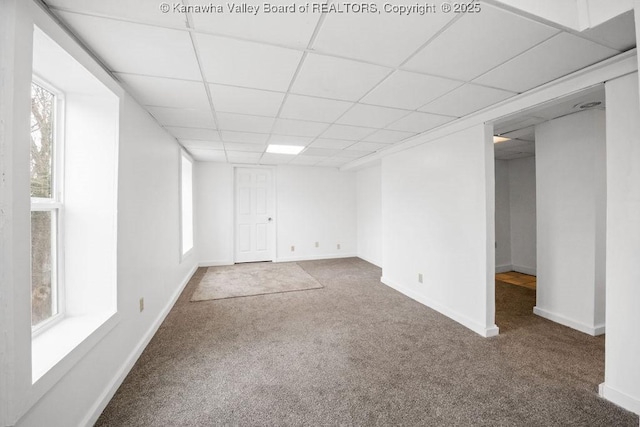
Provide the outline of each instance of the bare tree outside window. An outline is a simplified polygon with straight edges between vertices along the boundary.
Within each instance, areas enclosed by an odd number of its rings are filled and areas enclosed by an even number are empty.
[[[32,205],[31,222],[31,250],[32,278],[31,282],[32,300],[32,325],[36,325],[56,314],[57,310],[55,298],[55,279],[54,274],[56,219],[56,211],[52,209],[35,209]],[[55,198],[53,185],[54,173],[53,169],[54,151],[54,121],[55,95],[49,91],[32,82],[31,117],[30,168],[31,178],[31,191],[32,203],[34,198],[51,200]]]

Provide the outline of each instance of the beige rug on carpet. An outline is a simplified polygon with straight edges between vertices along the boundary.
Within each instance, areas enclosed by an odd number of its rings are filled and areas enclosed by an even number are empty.
[[[201,281],[197,286],[190,301],[199,301],[231,298],[323,288],[319,282],[305,271],[296,263],[266,263],[250,263],[219,267],[209,267]]]

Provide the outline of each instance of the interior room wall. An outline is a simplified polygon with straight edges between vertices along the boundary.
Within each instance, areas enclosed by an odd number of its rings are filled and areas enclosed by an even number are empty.
[[[373,166],[357,172],[357,256],[382,268],[382,222],[381,217],[382,211],[381,176],[382,171],[381,164],[377,164]]]
[[[383,158],[382,167],[383,282],[411,297],[439,311],[484,336],[496,334],[497,330],[493,322],[494,312],[494,187],[493,150],[491,130],[481,124]]]
[[[100,69],[35,3],[10,0],[2,3],[2,16],[6,11],[12,23],[9,27],[2,27],[2,63],[11,65],[7,69],[11,78],[0,82],[2,104],[0,121],[5,127],[9,122],[15,131],[9,139],[2,138],[2,166],[6,177],[2,185],[2,248],[8,247],[15,259],[2,257],[2,336],[10,338],[10,352],[5,352],[3,337],[1,364],[2,407],[0,417],[3,425],[34,426],[64,426],[91,425],[108,401],[153,334],[196,266],[196,255],[180,263],[179,242],[178,144],[130,97],[125,94],[120,103],[118,194],[117,274],[118,310],[117,321],[109,333],[99,340],[78,360],[65,365],[66,373],[50,389],[31,384],[31,358],[29,236],[29,160],[28,145],[15,142],[28,140],[32,45],[30,36],[35,19],[39,27],[54,31],[59,44],[73,52],[88,70]],[[102,71],[98,78],[109,80],[110,87],[118,86]],[[139,298],[145,298],[145,311],[139,312]],[[7,51],[3,47],[11,43],[20,48]],[[5,312],[11,316],[11,322],[4,323]],[[4,225],[10,225],[11,235],[6,235]],[[10,221],[5,223],[5,212],[11,212]],[[5,169],[7,159],[11,167]]]
[[[640,415],[640,371],[637,366],[640,355],[640,335],[637,330],[640,323],[640,270],[640,255],[640,203],[640,108],[638,74],[634,73],[606,83],[607,155],[607,173],[606,266],[606,319],[607,329],[605,359],[605,382],[601,385],[600,392],[604,397]]]
[[[537,305],[533,312],[552,320],[593,335],[604,333],[604,319],[599,318],[598,313],[604,313],[604,299],[595,289],[605,286],[600,280],[604,263],[603,251],[598,246],[603,244],[604,222],[603,208],[606,204],[606,198],[602,188],[604,175],[598,171],[605,171],[605,113],[600,110],[588,110],[547,122],[536,127],[537,247]]]
[[[512,269],[522,273],[536,275],[536,191],[535,156],[508,160],[509,182],[511,258]]]
[[[276,183],[276,199],[277,213],[275,218],[277,247],[276,260],[281,262],[301,260],[356,256],[357,251],[356,198],[356,172],[341,172],[337,169],[299,166],[278,166],[274,168]],[[226,265],[234,263],[234,214],[233,204],[234,198],[233,165],[208,162],[196,162],[197,236],[200,265]],[[291,245],[296,249],[291,251]]]
[[[496,268],[496,272],[506,272],[512,270],[511,251],[511,213],[510,202],[509,179],[509,160],[495,160],[495,199],[496,203],[495,212],[495,218],[496,226],[495,230],[496,252],[495,260]]]

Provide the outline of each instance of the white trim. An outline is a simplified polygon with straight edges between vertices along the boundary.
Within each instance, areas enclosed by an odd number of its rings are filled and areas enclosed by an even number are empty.
[[[380,278],[382,283],[394,289],[412,299],[428,307],[457,322],[483,337],[490,337],[497,336],[499,332],[499,328],[495,325],[486,327],[459,313],[409,289],[392,280],[384,276]]]
[[[307,261],[319,260],[334,259],[351,258],[355,258],[358,256],[355,254],[350,254],[338,254],[316,255],[303,256],[287,257],[281,257],[274,260],[273,262],[278,263],[286,262]]]
[[[539,316],[557,323],[579,331],[592,336],[597,336],[605,333],[605,324],[599,324],[594,326],[590,326],[556,313],[551,312],[536,306],[533,309],[533,313]]]
[[[224,261],[200,261],[198,264],[199,267],[208,267],[223,266],[227,266],[234,265],[234,264],[233,260],[228,260]]]
[[[512,270],[521,273],[529,275],[536,276],[537,272],[535,268],[528,267],[516,265],[512,265]]]
[[[605,383],[601,383],[598,388],[598,392],[601,397],[623,408],[636,414],[640,415],[640,399],[630,396],[618,390],[609,386]]]
[[[357,255],[357,257],[363,260],[380,268],[382,268],[382,262],[379,263],[375,261],[368,257],[366,257],[362,255]]]
[[[147,332],[142,338],[113,378],[110,383],[89,410],[79,425],[88,427],[93,426],[99,417],[142,353],[159,328],[162,323],[173,307],[181,294],[197,270],[197,266],[194,266],[188,273],[178,288],[174,293],[166,305],[161,311]]]
[[[513,266],[509,264],[510,265],[504,265],[496,266],[495,269],[495,274],[502,273],[513,271]]]

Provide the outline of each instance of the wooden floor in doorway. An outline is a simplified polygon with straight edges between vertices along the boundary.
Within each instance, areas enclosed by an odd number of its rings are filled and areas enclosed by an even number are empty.
[[[526,288],[536,290],[536,276],[529,275],[513,271],[509,272],[501,273],[496,274],[496,280],[506,283],[514,285],[521,286]]]

